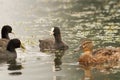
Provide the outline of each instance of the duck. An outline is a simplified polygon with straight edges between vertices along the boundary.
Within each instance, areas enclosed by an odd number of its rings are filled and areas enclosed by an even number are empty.
[[[15,49],[22,47],[21,46],[21,41],[19,39],[15,38],[14,39],[10,39],[8,42],[6,50],[2,50],[2,52],[0,49],[0,61],[8,61],[8,62],[16,59],[17,57],[17,53]]]
[[[0,47],[4,47],[4,50],[7,46],[7,44],[10,39],[9,35],[7,34],[12,33],[14,33],[12,31],[12,27],[8,25],[4,25],[1,30],[1,36],[0,43]]]
[[[81,43],[81,46],[79,46],[79,49],[77,48],[78,51],[80,48],[83,50],[83,53],[80,55],[79,60],[78,59],[80,65],[85,67],[86,66],[94,65],[95,62],[96,64],[96,59],[93,57],[92,52],[93,45],[91,40],[84,39]]]
[[[113,63],[115,63],[119,61],[120,53],[120,48],[114,48],[116,47],[109,48],[111,47],[102,48],[93,50],[93,45],[92,40],[88,40],[90,39],[86,40],[82,40],[84,41],[81,43],[81,49],[83,50],[83,54],[80,56],[78,61],[81,66],[86,67],[91,66],[95,66],[105,64],[109,64],[110,67]]]
[[[54,37],[53,39],[49,39],[39,40],[40,44],[39,42],[40,51],[44,52],[46,50],[50,51],[59,50],[63,50],[64,51],[68,49],[69,47],[66,43],[62,41],[62,39],[60,29],[59,27],[53,27],[51,30],[51,35],[55,36]]]

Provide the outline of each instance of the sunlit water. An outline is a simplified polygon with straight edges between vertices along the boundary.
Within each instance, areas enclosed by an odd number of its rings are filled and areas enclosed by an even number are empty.
[[[110,36],[115,36],[109,31],[102,36],[97,33],[102,32],[102,31],[97,32],[94,30],[91,34],[92,36],[94,31],[95,35],[96,33],[96,37],[90,36],[88,32],[84,31],[84,27],[90,31],[93,30],[95,26],[104,26],[100,22],[103,20],[107,20],[106,18],[104,19],[102,15],[98,14],[97,13],[97,9],[94,15],[94,16],[98,15],[99,16],[94,18],[88,15],[94,13],[95,6],[94,4],[98,5],[98,7],[100,7],[99,3],[95,2],[91,0],[91,4],[89,5],[82,0],[81,1],[80,11],[81,11],[80,15],[76,13],[75,13],[71,16],[77,16],[80,20],[77,19],[69,20],[69,16],[66,16],[58,11],[56,10],[61,8],[66,9],[67,12],[67,8],[65,5],[61,6],[60,5],[56,3],[57,0],[0,0],[0,25],[1,27],[6,24],[10,25],[13,27],[13,31],[16,35],[10,35],[11,38],[19,38],[25,46],[26,50],[24,51],[20,49],[17,50],[18,56],[17,60],[18,64],[16,65],[20,65],[23,67],[18,70],[8,70],[9,66],[9,65],[5,63],[1,63],[0,68],[0,78],[3,80],[55,80],[87,80],[87,78],[85,78],[84,72],[79,66],[77,60],[78,59],[81,52],[79,53],[75,53],[74,54],[73,49],[77,47],[79,43],[81,38],[86,38],[88,34],[90,39],[91,38],[97,40],[95,39],[110,39],[109,42],[113,41],[120,42],[120,38],[118,36],[119,34],[117,35],[115,41],[114,39],[109,37]],[[55,71],[54,58],[54,54],[44,53],[40,52],[39,49],[38,44],[39,44],[38,40],[46,38],[51,37],[53,37],[49,35],[49,30],[54,26],[59,26],[61,29],[62,36],[64,41],[66,41],[69,45],[70,49],[66,52],[61,61],[62,61],[62,65],[60,65],[61,69],[60,71]],[[109,72],[102,72],[94,70],[92,71],[91,76],[92,74],[92,79],[90,80],[120,80],[120,70],[116,68],[116,70]],[[116,29],[120,30],[119,24],[120,23],[115,23]],[[63,3],[71,1],[72,0],[63,0]],[[78,4],[73,1],[73,5]],[[106,38],[106,34],[110,35]],[[96,22],[95,19],[100,19]],[[93,29],[89,29],[87,28],[92,27]],[[114,24],[106,24],[114,26],[113,25]],[[60,2],[61,4],[61,1],[58,0],[58,3]],[[66,14],[66,15],[69,13],[62,12]],[[107,27],[108,26],[104,25],[106,29]],[[63,16],[62,19],[59,17]],[[82,10],[84,11],[86,12],[82,12]],[[105,34],[105,38],[103,37]],[[117,30],[116,32],[113,33],[117,33]],[[71,7],[71,5],[68,6]],[[69,9],[68,12],[70,12]],[[108,15],[107,18],[109,18]],[[106,7],[107,8],[110,6]]]

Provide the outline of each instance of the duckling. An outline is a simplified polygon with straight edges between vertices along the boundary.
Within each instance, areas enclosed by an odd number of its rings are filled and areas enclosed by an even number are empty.
[[[120,48],[105,48],[97,49],[93,51],[93,45],[91,40],[84,40],[81,44],[81,48],[82,48],[84,53],[80,56],[79,61],[79,63],[83,66],[92,66],[95,65],[93,66],[100,64],[98,65],[106,63],[109,64],[117,62],[119,59],[120,54],[119,49]]]
[[[93,57],[92,52],[93,45],[91,40],[84,39],[81,44],[81,46],[80,46],[84,53],[79,57],[79,64],[84,67],[87,66],[95,65],[93,64],[96,63],[96,59]]]
[[[40,51],[44,51],[43,52],[46,50],[50,51],[54,50],[52,51],[57,50],[67,50],[69,48],[68,45],[63,42],[61,37],[61,33],[59,27],[55,27],[51,29],[51,33],[54,37],[54,39],[51,39],[39,40],[40,44],[39,43]]]
[[[4,25],[2,28],[1,33],[0,46],[0,47],[4,47],[4,50],[6,48],[7,44],[10,39],[8,34],[11,33],[12,33],[12,29],[11,26],[7,25]]]
[[[15,49],[18,48],[20,48],[21,44],[21,41],[19,39],[15,38],[16,39],[12,39],[8,42],[6,50],[2,51],[4,50],[0,51],[0,60],[5,60],[9,61],[14,60],[17,58],[17,54]]]

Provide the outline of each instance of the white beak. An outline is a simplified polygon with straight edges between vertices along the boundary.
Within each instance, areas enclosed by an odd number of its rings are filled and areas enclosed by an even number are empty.
[[[54,32],[54,28],[51,28],[50,35],[53,35],[54,34],[53,30]]]

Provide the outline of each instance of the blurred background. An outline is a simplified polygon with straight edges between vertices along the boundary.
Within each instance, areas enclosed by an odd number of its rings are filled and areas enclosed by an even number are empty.
[[[1,7],[0,14],[0,25],[1,27],[6,24],[11,25],[13,28],[14,32],[15,32],[17,37],[24,38],[33,38],[36,42],[40,39],[46,38],[50,36],[48,31],[49,31],[51,27],[58,26],[61,28],[62,34],[63,39],[72,47],[77,46],[82,38],[88,38],[92,39],[95,43],[96,47],[107,46],[119,46],[120,39],[119,34],[120,36],[120,28],[119,24],[120,20],[120,1],[118,0],[71,0],[9,0],[11,1],[5,0],[0,0],[0,9]]]

